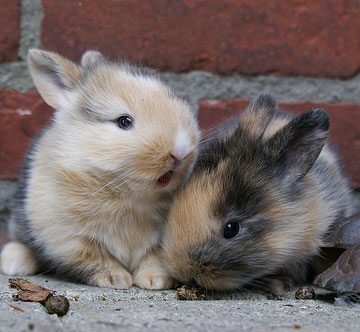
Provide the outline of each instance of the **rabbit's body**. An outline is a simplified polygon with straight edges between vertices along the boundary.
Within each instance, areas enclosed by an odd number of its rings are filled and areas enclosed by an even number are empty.
[[[194,281],[205,287],[217,289],[232,289],[241,287],[262,277],[276,273],[289,274],[299,279],[304,275],[303,265],[318,253],[324,236],[333,222],[338,218],[352,215],[353,207],[350,190],[333,153],[325,143],[328,127],[328,119],[325,112],[316,109],[296,118],[276,110],[276,103],[270,96],[259,96],[240,117],[231,119],[225,127],[216,131],[215,135],[201,151],[192,176],[173,204],[164,238],[166,264],[173,277],[184,282]]]
[[[158,253],[160,238],[163,232],[169,205],[175,192],[189,172],[196,157],[196,147],[199,135],[196,123],[187,105],[173,95],[169,89],[152,76],[143,74],[128,66],[111,63],[95,52],[89,52],[84,55],[81,68],[53,53],[34,51],[29,59],[30,67],[39,91],[47,102],[57,110],[53,123],[45,129],[29,151],[20,179],[14,212],[10,225],[11,234],[14,241],[5,246],[2,255],[2,268],[5,273],[13,275],[34,273],[40,268],[53,270],[94,285],[125,288],[135,284],[144,288],[167,288],[172,283],[159,263]],[[56,86],[50,88],[44,87],[48,79]],[[61,91],[61,97],[57,96],[57,89]],[[33,259],[24,259],[24,253],[28,256]],[[59,78],[68,82],[57,82]]]

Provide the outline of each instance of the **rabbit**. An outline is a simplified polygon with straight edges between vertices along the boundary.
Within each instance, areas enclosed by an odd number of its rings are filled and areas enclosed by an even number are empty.
[[[160,262],[159,245],[166,221],[166,216],[174,195],[189,175],[196,159],[200,134],[195,116],[186,102],[177,96],[152,73],[125,63],[112,62],[97,51],[88,51],[83,54],[80,66],[56,53],[32,48],[28,54],[28,65],[36,87],[45,101],[56,110],[52,123],[36,138],[27,154],[19,179],[14,208],[9,227],[12,241],[5,245],[1,254],[1,267],[4,274],[11,275],[28,275],[43,271],[50,271],[90,285],[123,289],[133,285],[147,289],[161,289],[171,287],[172,281]]]
[[[339,218],[353,214],[353,202],[350,189],[335,155],[327,142],[329,119],[325,111],[318,109],[313,109],[301,115],[294,117],[279,110],[275,98],[265,94],[254,99],[240,116],[232,118],[215,132],[200,149],[198,158],[191,177],[173,201],[163,239],[163,250],[164,264],[173,278],[185,284],[196,284],[207,289],[220,290],[233,290],[256,285],[263,289],[269,279],[276,275],[287,277],[299,283],[306,277],[305,267],[318,253],[324,237],[332,223]]]

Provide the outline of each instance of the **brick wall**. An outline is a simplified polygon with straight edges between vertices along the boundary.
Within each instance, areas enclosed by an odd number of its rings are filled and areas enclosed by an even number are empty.
[[[243,109],[250,98],[261,92],[271,92],[282,102],[281,106],[291,111],[302,112],[319,105],[329,111],[331,122],[330,138],[339,152],[353,188],[360,188],[360,174],[357,170],[360,163],[360,2],[356,0],[298,0],[294,1],[278,0],[222,0],[123,0],[82,0],[77,1],[57,0],[0,0],[0,145],[0,179],[16,179],[22,156],[31,138],[50,120],[52,112],[35,91],[24,61],[27,48],[41,45],[45,48],[57,51],[77,61],[86,49],[98,49],[112,59],[125,58],[161,71],[161,77],[187,98],[193,106],[199,105],[199,118],[202,129],[222,121],[231,114],[238,113]]]
[[[20,0],[14,0],[10,1],[4,0],[0,0],[0,13],[1,17],[0,22],[0,62],[17,60],[19,46],[20,30],[19,21],[20,23]]]
[[[60,51],[75,60],[88,48],[99,48],[112,58],[121,55],[158,69],[178,72],[199,69],[226,74],[242,73],[249,74],[274,73],[289,75],[313,75],[343,77],[349,77],[355,74],[360,67],[360,6],[358,0],[339,1],[299,0],[295,1],[269,0],[177,0],[143,0],[121,1],[113,0],[95,1],[43,0],[45,14],[42,26],[42,44],[47,48]]]

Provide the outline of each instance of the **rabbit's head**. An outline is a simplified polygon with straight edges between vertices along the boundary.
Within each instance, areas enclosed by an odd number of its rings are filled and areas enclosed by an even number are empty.
[[[276,102],[271,96],[261,95],[251,103],[239,118],[233,118],[224,130],[227,135],[209,139],[208,144],[202,148],[190,179],[175,200],[170,213],[163,242],[165,263],[173,277],[184,283],[195,282],[204,287],[215,289],[236,289],[260,277],[273,273],[282,268],[309,257],[317,251],[321,230],[316,221],[320,213],[316,186],[309,173],[320,153],[326,141],[329,124],[328,116],[323,110],[315,109],[294,118],[288,115],[278,112]]]
[[[55,53],[34,49],[28,53],[28,64],[37,89],[46,102],[56,110],[52,131],[58,145],[59,152],[57,157],[64,167],[76,171],[89,173],[107,183],[128,188],[133,191],[147,193],[164,191],[169,192],[176,188],[189,172],[196,157],[199,134],[195,118],[186,102],[175,96],[173,92],[153,75],[142,70],[124,63],[109,62],[100,52],[90,50],[84,54],[80,66]]]

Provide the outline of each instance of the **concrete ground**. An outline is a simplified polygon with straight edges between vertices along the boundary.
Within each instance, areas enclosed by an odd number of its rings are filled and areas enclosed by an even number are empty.
[[[32,276],[25,279],[40,285],[57,291],[57,294],[66,296],[70,302],[69,312],[63,317],[59,318],[55,315],[49,315],[41,304],[29,302],[14,301],[11,296],[18,291],[8,287],[8,277],[0,275],[0,331],[131,331],[257,331],[322,331],[326,332],[351,331],[360,331],[360,305],[348,306],[339,306],[319,300],[295,300],[293,291],[288,293],[280,300],[268,299],[266,295],[261,293],[234,293],[226,295],[218,296],[219,300],[197,301],[178,301],[175,290],[163,291],[149,291],[132,288],[128,290],[118,290],[92,287],[63,281],[50,276]],[[23,311],[15,310],[11,305],[20,307]]]

